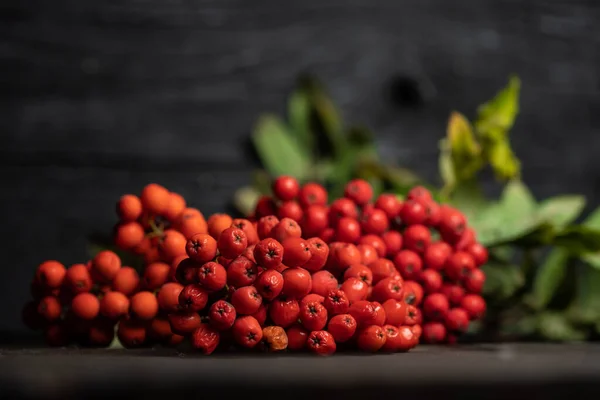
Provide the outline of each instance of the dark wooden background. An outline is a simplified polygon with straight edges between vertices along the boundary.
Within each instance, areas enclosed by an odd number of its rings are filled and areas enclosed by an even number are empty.
[[[155,180],[179,192],[207,214],[222,210],[237,186],[247,183],[254,160],[243,144],[257,116],[264,111],[280,112],[298,73],[310,71],[323,80],[349,120],[374,128],[382,154],[389,160],[403,163],[433,180],[437,173],[437,141],[443,134],[449,112],[454,108],[472,116],[476,106],[505,84],[511,72],[522,77],[522,111],[512,135],[516,150],[524,164],[524,177],[539,198],[565,192],[588,194],[591,205],[600,203],[599,91],[600,41],[599,9],[594,0],[532,1],[361,0],[347,1],[136,0],[95,2],[76,0],[35,1],[5,0],[0,3],[0,212],[2,216],[2,274],[0,278],[0,330],[21,331],[20,306],[28,299],[28,282],[38,262],[54,257],[68,264],[87,259],[86,236],[93,231],[108,231],[115,221],[113,203],[122,193],[139,191],[144,184]]]

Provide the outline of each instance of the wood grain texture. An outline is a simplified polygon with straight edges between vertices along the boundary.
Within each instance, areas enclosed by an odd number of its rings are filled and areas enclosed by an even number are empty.
[[[387,160],[407,165],[431,180],[437,176],[437,141],[443,133],[448,114],[453,108],[472,116],[476,106],[505,84],[509,73],[518,73],[523,81],[522,111],[513,133],[514,148],[524,162],[524,176],[538,198],[565,192],[587,193],[592,204],[600,204],[600,141],[594,139],[600,129],[600,85],[598,75],[600,35],[599,9],[594,1],[504,1],[496,0],[449,2],[441,0],[373,1],[288,1],[284,8],[279,1],[141,0],[90,2],[71,0],[42,1],[4,0],[0,6],[0,133],[0,204],[5,230],[7,278],[0,280],[1,304],[24,302],[28,280],[36,264],[44,258],[58,258],[70,264],[83,259],[86,233],[111,229],[113,201],[122,193],[139,190],[145,182],[158,181],[190,197],[192,203],[209,213],[220,210],[236,187],[248,181],[253,158],[242,144],[258,115],[265,111],[282,112],[295,77],[302,72],[313,72],[324,82],[350,122],[366,124],[376,132],[379,148]],[[0,329],[21,329],[17,307],[0,307]]]

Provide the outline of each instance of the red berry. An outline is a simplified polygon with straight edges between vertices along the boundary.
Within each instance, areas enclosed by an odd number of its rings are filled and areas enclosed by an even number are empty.
[[[259,323],[261,327],[263,327],[266,321],[267,317],[267,309],[264,303],[262,303],[259,308],[255,313],[251,314]]]
[[[407,311],[407,305],[404,301],[400,301],[393,299],[387,299],[382,305],[384,309],[386,317],[385,324],[393,325],[398,326],[403,324],[406,317]]]
[[[160,309],[166,312],[174,312],[180,309],[179,296],[184,287],[178,283],[171,282],[164,284],[157,294],[157,298]]]
[[[432,196],[430,192],[425,188],[422,186],[416,186],[412,188],[411,189],[407,195],[407,199],[412,200],[432,201]]]
[[[333,289],[327,293],[324,299],[323,303],[327,311],[330,316],[347,313],[349,308],[350,304],[348,297],[344,291],[340,289]]]
[[[343,276],[344,280],[346,280],[352,277],[357,278],[362,280],[369,285],[371,285],[373,281],[373,274],[372,270],[368,267],[362,264],[354,264],[345,271]]]
[[[300,306],[301,308],[306,304],[312,301],[315,301],[321,304],[324,304],[325,298],[325,297],[318,294],[312,293],[303,297],[300,301]]]
[[[329,245],[330,250],[329,252],[328,267],[334,271],[343,271],[351,265],[356,264],[361,262],[361,254],[355,245],[346,243],[334,242]]]
[[[233,339],[240,345],[247,348],[253,348],[261,341],[263,336],[262,329],[258,321],[253,316],[242,316],[236,320],[232,328]]]
[[[42,286],[40,287],[53,289],[58,288],[62,285],[64,279],[67,271],[63,264],[62,264],[57,261],[50,260],[40,264],[36,272],[35,279],[36,283]],[[120,260],[118,265],[120,268]]]
[[[371,186],[367,181],[360,179],[354,179],[347,183],[344,192],[344,196],[354,201],[357,205],[361,206],[366,204],[370,202],[373,196],[373,190]]]
[[[322,296],[326,296],[331,290],[336,290],[338,287],[338,282],[334,275],[333,275],[328,271],[318,271],[312,275],[312,287],[311,291]]]
[[[43,316],[45,320],[50,322],[55,321],[59,319],[61,315],[62,307],[59,300],[53,296],[47,296],[40,300],[37,308],[37,312],[42,316]]]
[[[238,218],[232,220],[231,228],[234,227],[243,230],[246,235],[248,242],[249,246],[255,245],[259,240],[257,230],[255,226],[252,222],[247,219]]]
[[[451,255],[446,262],[445,271],[448,277],[453,280],[458,281],[465,279],[475,268],[475,263],[472,257],[469,253],[459,251]]]
[[[448,311],[445,318],[445,323],[448,330],[455,332],[464,332],[468,329],[469,321],[469,314],[464,309],[460,308],[453,308]]]
[[[311,238],[306,241],[310,249],[311,257],[307,262],[302,265],[303,268],[311,272],[315,272],[320,270],[326,265],[329,254],[329,247],[324,241],[319,238],[315,237],[316,238]]]
[[[226,273],[227,284],[234,287],[248,286],[254,283],[257,278],[258,272],[258,268],[256,264],[244,256],[239,256],[231,262],[227,268]]]
[[[304,329],[301,325],[295,324],[287,329],[286,332],[288,339],[288,344],[287,348],[293,351],[303,350],[306,346],[309,332]]]
[[[427,322],[423,327],[423,331],[422,335],[425,342],[434,344],[437,343],[442,343],[445,341],[447,332],[445,325],[439,322]]]
[[[143,287],[148,290],[152,291],[160,288],[168,279],[171,272],[171,267],[169,264],[161,262],[155,262],[146,266],[144,270],[143,277]]]
[[[186,254],[193,260],[202,264],[206,263],[212,260],[216,257],[217,247],[217,242],[211,235],[204,233],[196,233],[189,238],[186,243]]]
[[[146,325],[136,320],[131,320],[123,319],[118,323],[117,336],[119,341],[124,347],[129,348],[137,347],[141,346],[146,342],[147,332]]]
[[[402,204],[395,194],[390,194],[384,193],[379,196],[375,202],[374,207],[381,210],[385,212],[389,220],[395,219],[399,214],[402,207]]]
[[[393,231],[388,231],[382,234],[381,237],[385,245],[386,251],[385,257],[393,258],[402,248],[403,244],[403,237],[399,232],[391,230]]]
[[[372,302],[364,300],[356,302],[352,304],[348,310],[348,314],[352,315],[355,319],[359,327],[364,326],[373,325],[377,323],[380,318],[381,313],[377,310],[377,305]]]
[[[207,324],[202,324],[192,332],[191,341],[192,347],[201,351],[205,355],[209,355],[213,353],[219,344],[220,340],[219,332],[214,329],[214,328]]]
[[[428,294],[438,292],[442,288],[443,280],[442,276],[437,270],[428,269],[421,272],[421,281],[423,285],[424,291]]]
[[[233,325],[236,319],[237,315],[236,311],[233,305],[228,302],[224,300],[219,300],[212,304],[209,311],[210,324],[217,330],[221,331],[230,329]]]
[[[411,250],[417,253],[422,254],[429,245],[431,240],[431,234],[428,228],[423,225],[412,225],[407,227],[403,235],[404,242],[403,242],[405,249]]]
[[[262,302],[262,296],[258,292],[254,286],[246,286],[237,289],[231,296],[231,302],[234,307],[239,314],[246,315],[250,315],[254,313],[259,309]]]
[[[201,285],[206,289],[210,291],[218,291],[224,288],[227,282],[227,272],[225,268],[221,265],[215,262],[208,262],[200,267],[198,273],[198,280]]]
[[[218,239],[218,248],[221,255],[229,259],[233,259],[242,254],[242,253],[248,246],[248,240],[246,235],[244,231],[235,227],[231,227],[224,230],[220,235]]]
[[[143,291],[137,293],[131,297],[130,302],[130,314],[138,319],[143,320],[151,320],[157,315],[159,308],[158,302],[156,297],[153,292]]]
[[[360,244],[356,246],[359,251],[361,255],[361,263],[365,265],[368,265],[375,261],[379,258],[379,255],[377,251],[373,246],[366,244]]]
[[[114,291],[110,291],[104,295],[100,302],[100,313],[104,316],[111,319],[117,319],[127,314],[129,310],[129,305],[130,301],[125,295],[119,292]]]
[[[319,330],[324,329],[327,323],[328,317],[327,311],[321,303],[317,301],[308,301],[301,307],[299,316],[301,324],[309,331],[315,331]]]
[[[407,313],[405,317],[404,325],[411,326],[413,326],[422,322],[422,315],[420,309],[412,305],[407,305],[406,309]]]
[[[414,334],[410,326],[403,325],[398,328],[400,337],[399,342],[399,346],[397,350],[401,352],[405,352],[408,351],[417,345],[418,340]]]
[[[387,231],[389,227],[389,221],[387,216],[385,212],[376,208],[374,208],[368,212],[364,212],[361,218],[361,229],[364,234],[373,234],[380,235]]]
[[[298,196],[298,200],[302,206],[302,207],[306,208],[312,205],[326,205],[328,198],[327,192],[324,187],[318,184],[314,183],[307,183],[303,185]]]
[[[468,274],[464,280],[464,285],[467,290],[471,293],[477,294],[482,292],[485,282],[486,278],[484,272],[479,269],[472,269]]]
[[[453,243],[459,240],[466,228],[466,220],[463,214],[450,207],[446,206],[441,209],[441,218],[438,227],[441,236],[446,242]]]
[[[311,256],[311,252],[310,247],[304,239],[295,237],[290,237],[281,242],[284,249],[283,256],[283,263],[287,266],[291,268],[295,267],[299,267],[303,265],[310,260]]]
[[[168,314],[168,318],[169,322],[172,332],[179,335],[186,336],[190,335],[196,329],[201,326],[201,319],[198,313],[193,311],[179,311],[177,312]]]
[[[422,302],[424,292],[422,286],[416,282],[412,281],[404,281],[404,300],[407,304],[417,306]]]
[[[141,215],[143,210],[142,204],[140,200],[137,196],[130,194],[126,194],[121,197],[118,202],[116,206],[116,211],[121,221],[126,222],[132,221],[136,221]]]
[[[481,266],[487,263],[488,259],[488,250],[484,246],[479,243],[473,243],[466,247],[465,251],[470,254],[473,258],[477,267]]]
[[[272,189],[275,196],[279,199],[284,201],[288,200],[292,200],[298,196],[300,191],[300,187],[298,181],[294,178],[290,176],[280,176],[273,182]]]
[[[281,292],[283,288],[284,283],[284,279],[281,273],[275,270],[267,270],[261,273],[255,283],[255,286],[257,290],[265,300],[270,301],[276,298]]]
[[[369,235],[362,236],[357,243],[362,244],[369,245],[375,248],[380,258],[381,257],[385,257],[387,250],[385,246],[385,242],[379,236],[371,234],[367,234]]]
[[[327,243],[331,243],[334,239],[335,234],[335,230],[331,227],[324,229],[318,236],[323,242]]]
[[[399,300],[403,300],[403,281],[389,277],[383,279],[376,284],[373,288],[372,292],[371,297],[374,301],[384,302],[389,299]]]
[[[372,301],[373,306],[375,311],[374,324],[375,325],[381,326],[385,324],[386,318],[385,310],[382,305],[382,304],[376,301]]]
[[[299,318],[300,308],[298,301],[294,299],[280,298],[274,300],[269,306],[269,316],[275,325],[277,325],[286,328],[292,325]]]
[[[310,237],[318,235],[321,232],[328,227],[329,222],[328,219],[328,207],[321,205],[312,205],[304,211],[303,219],[301,225],[302,231],[305,237]]]
[[[284,201],[278,208],[277,212],[277,216],[281,219],[286,218],[299,222],[303,219],[303,211],[300,205],[295,201]]]
[[[381,258],[376,261],[370,264],[369,267],[371,269],[373,276],[373,284],[377,284],[380,281],[386,278],[392,277],[396,271],[396,269],[393,262],[385,258]]]
[[[179,294],[179,301],[180,309],[187,311],[196,312],[201,310],[205,308],[208,302],[208,298],[209,294],[206,289],[201,286],[197,284],[190,284],[185,286]]]
[[[419,277],[422,266],[422,261],[418,254],[413,251],[409,250],[400,250],[394,258],[394,264],[396,268],[400,273],[404,279],[411,280],[416,279]]]
[[[93,284],[88,268],[83,264],[75,264],[70,267],[66,272],[64,279],[64,284],[72,294],[76,294],[84,292],[89,292],[91,289]]]
[[[177,266],[175,272],[175,278],[178,282],[182,284],[186,284],[197,283],[199,280],[199,272],[202,265],[196,262],[189,258],[184,258]]]
[[[349,199],[345,198],[340,198],[333,201],[329,208],[329,213],[328,217],[330,226],[335,226],[340,219],[346,217],[357,219],[358,217],[358,212],[356,203]]]
[[[443,294],[439,293],[435,293],[425,297],[423,304],[423,312],[426,318],[430,320],[439,321],[444,319],[450,307],[449,301]]]
[[[469,315],[470,319],[475,320],[481,319],[484,315],[486,310],[486,304],[484,299],[480,295],[474,294],[467,294],[462,300],[460,305]]]
[[[466,228],[458,240],[454,244],[455,250],[460,251],[466,251],[467,247],[476,242],[476,234],[473,228]]]
[[[263,267],[269,269],[273,269],[278,267],[282,263],[284,250],[283,246],[276,240],[271,238],[267,238],[260,241],[256,246],[254,252],[254,256],[258,264]]]
[[[275,239],[281,243],[286,239],[290,237],[298,237],[298,238],[302,236],[302,232],[301,228],[297,222],[293,219],[289,218],[282,218],[278,224],[272,229],[271,233],[271,237]]]
[[[426,216],[425,225],[432,227],[436,227],[440,224],[442,214],[440,206],[432,200],[426,201],[421,200],[421,202],[425,207]]]
[[[422,327],[420,324],[416,324],[411,326],[411,329],[417,341],[417,343],[420,338],[422,333]]]
[[[357,329],[357,325],[356,321],[352,315],[348,314],[341,314],[333,316],[330,320],[327,326],[327,330],[333,337],[336,343],[342,343],[347,341],[351,339],[354,335]]]
[[[342,217],[336,222],[335,229],[335,240],[339,242],[352,243],[356,243],[361,236],[361,228],[359,223],[356,219],[348,217]]]
[[[407,200],[403,205],[401,210],[399,214],[401,220],[404,225],[413,225],[422,224],[426,222],[427,218],[426,209],[424,205],[420,202],[413,200]]]
[[[99,314],[100,308],[100,303],[97,297],[90,293],[85,292],[79,294],[74,297],[71,303],[71,309],[74,314],[78,317],[85,320],[93,320]]]
[[[336,350],[336,343],[333,337],[329,332],[320,330],[322,331],[314,331],[309,334],[307,341],[307,346],[310,351],[314,353],[319,355],[326,356],[333,354]]]
[[[447,243],[443,242],[434,242],[429,245],[425,250],[423,257],[424,264],[426,268],[430,268],[438,271],[443,269],[447,260],[452,253],[452,249]]]
[[[358,348],[364,351],[369,352],[376,352],[381,349],[384,345],[387,337],[385,332],[381,326],[374,325],[370,325],[361,330],[358,334],[357,341]]]
[[[440,291],[443,294],[447,297],[451,305],[457,306],[461,304],[462,300],[465,295],[465,291],[461,285],[449,283],[444,283]]]
[[[385,331],[386,339],[384,344],[381,348],[382,351],[389,352],[395,352],[399,350],[402,345],[402,343],[399,329],[397,325],[396,326],[389,324],[382,326],[384,333]]]
[[[341,284],[341,289],[346,295],[348,299],[351,304],[362,300],[366,300],[368,295],[369,287],[367,283],[362,280],[358,278],[350,277]]]
[[[260,240],[270,237],[272,231],[275,226],[279,223],[279,219],[273,215],[269,215],[261,218],[260,219],[257,224],[257,233]]]
[[[306,270],[302,268],[288,268],[282,273],[284,280],[284,284],[282,294],[290,298],[300,299],[310,293],[312,286],[312,279],[310,273]]]
[[[268,196],[263,196],[258,199],[255,209],[256,216],[260,218],[266,216],[268,216],[276,214],[276,206],[274,201]]]

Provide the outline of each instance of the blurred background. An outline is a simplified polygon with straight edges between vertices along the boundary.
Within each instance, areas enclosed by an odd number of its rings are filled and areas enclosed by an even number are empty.
[[[250,182],[252,169],[259,165],[249,142],[251,129],[262,112],[283,113],[298,75],[309,72],[320,79],[348,122],[362,124],[373,130],[381,157],[390,162],[399,162],[431,181],[438,181],[438,141],[444,136],[450,111],[457,110],[472,118],[479,103],[492,97],[514,72],[521,78],[521,111],[511,134],[512,146],[523,163],[522,174],[536,198],[565,193],[582,193],[588,197],[588,211],[600,204],[600,141],[595,138],[600,129],[600,84],[597,72],[600,65],[598,7],[594,1],[469,1],[419,0],[287,1],[283,7],[280,1],[136,0],[93,2],[70,0],[40,1],[4,0],[0,6],[0,133],[0,210],[4,231],[2,235],[3,265],[0,287],[0,332],[19,332],[26,329],[20,322],[20,308],[29,298],[29,283],[34,270],[43,259],[59,259],[67,265],[88,260],[88,236],[95,231],[107,232],[116,221],[114,203],[123,193],[138,193],[145,184],[155,181],[183,195],[191,205],[208,214],[225,210],[236,189]]]

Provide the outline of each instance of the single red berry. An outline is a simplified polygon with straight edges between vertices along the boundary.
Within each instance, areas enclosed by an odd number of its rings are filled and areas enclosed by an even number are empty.
[[[121,197],[118,202],[116,206],[116,211],[121,221],[126,222],[132,221],[136,221],[141,215],[143,210],[141,201],[137,196],[130,194],[126,194]]]
[[[312,286],[312,279],[310,273],[306,270],[302,268],[288,268],[282,273],[284,280],[284,284],[282,294],[290,298],[300,299],[310,293]]]
[[[117,274],[113,280],[112,285],[113,290],[121,292],[127,296],[131,296],[135,292],[138,290],[140,280],[138,274],[136,270],[130,267],[122,267]]]
[[[399,334],[400,338],[398,342],[398,347],[397,351],[402,352],[406,352],[413,348],[418,344],[418,340],[414,334],[411,326],[403,325],[398,327]]]
[[[372,292],[371,297],[374,301],[384,302],[389,299],[393,299],[399,301],[403,299],[403,281],[389,277],[380,280],[374,287]]]
[[[256,244],[254,244],[249,246],[248,246],[242,254],[241,257],[244,257],[252,261],[252,263],[256,264],[256,261],[254,257],[254,250],[256,246]]]
[[[317,301],[310,301],[303,304],[300,310],[299,318],[301,323],[306,329],[310,331],[314,331],[324,329],[327,323],[328,317],[327,311],[321,303]]]
[[[179,231],[172,229],[167,229],[162,236],[163,237],[158,238],[158,253],[161,259],[167,262],[170,262],[176,258],[182,255],[186,255],[186,247],[187,241],[186,236]]]
[[[261,327],[264,327],[267,317],[267,308],[264,302],[263,302],[255,313],[251,314],[259,323]]]
[[[269,238],[274,227],[279,223],[279,219],[273,215],[268,215],[263,217],[258,221],[257,228],[257,233],[260,240],[264,239]]]
[[[403,239],[402,234],[394,230],[390,230],[382,234],[381,237],[384,243],[386,250],[385,256],[389,258],[393,258],[402,248],[403,244]]]
[[[360,179],[354,179],[347,183],[345,188],[344,195],[345,197],[350,199],[360,206],[364,205],[370,202],[373,197],[373,190],[371,186],[367,181]]]
[[[201,351],[205,355],[209,355],[213,353],[219,345],[220,339],[220,335],[218,331],[208,324],[201,324],[192,332],[191,339],[191,344],[193,348]]]
[[[398,326],[403,324],[405,320],[407,312],[407,305],[404,301],[400,300],[400,301],[393,299],[387,299],[382,305],[384,309],[386,317],[385,324],[393,325]]]
[[[389,227],[389,220],[385,212],[379,209],[375,208],[368,212],[364,212],[361,217],[361,229],[364,234],[373,234],[380,235],[387,231]]]
[[[375,313],[373,323],[375,325],[381,326],[385,324],[386,318],[385,310],[382,305],[382,304],[376,301],[372,301],[371,303],[373,304]]]
[[[320,270],[326,265],[329,254],[329,247],[324,241],[319,238],[315,237],[316,238],[311,238],[306,241],[310,249],[311,257],[307,262],[302,265],[303,268],[311,272],[315,272]]]
[[[286,239],[290,237],[295,237],[299,238],[302,237],[302,231],[300,226],[296,220],[289,218],[281,218],[279,223],[271,230],[271,237],[275,239],[281,243]]]
[[[121,319],[118,325],[117,334],[120,343],[126,348],[130,348],[139,347],[143,345],[146,341],[147,337],[147,329],[145,324],[133,319]]]
[[[339,272],[343,271],[350,266],[361,262],[361,254],[355,245],[347,243],[334,242],[329,245],[329,257],[327,267],[334,272]]]
[[[172,332],[179,335],[186,336],[190,335],[196,329],[201,326],[201,319],[198,313],[193,311],[180,311],[168,314],[168,318]]]
[[[256,260],[259,265],[268,269],[273,269],[277,267],[282,263],[284,250],[283,246],[276,240],[271,238],[267,238],[260,241],[256,246],[254,252],[254,256]]]
[[[416,306],[420,305],[423,298],[424,292],[422,286],[418,283],[414,281],[404,281],[404,300],[407,304]]]
[[[425,267],[439,271],[443,269],[448,259],[452,253],[452,249],[447,243],[443,242],[435,242],[427,246],[423,255],[423,259]]]
[[[416,186],[412,188],[411,188],[407,195],[407,199],[412,200],[432,201],[432,196],[429,190],[425,188],[422,186]]]
[[[208,302],[208,298],[209,294],[207,290],[201,286],[197,284],[187,284],[180,293],[178,298],[179,302],[180,308],[181,309],[186,311],[197,312],[205,308]]]
[[[189,238],[186,243],[186,253],[191,259],[199,263],[203,264],[213,260],[216,256],[217,248],[217,241],[213,237],[206,233],[196,233]]]
[[[255,209],[255,215],[259,218],[276,214],[276,205],[273,199],[268,196],[263,196],[258,199]]]
[[[464,280],[464,285],[467,290],[471,293],[477,294],[482,292],[484,284],[486,279],[485,274],[481,269],[472,269],[468,274]]]
[[[371,270],[373,277],[372,283],[375,285],[382,280],[386,278],[392,277],[396,271],[395,267],[393,262],[385,258],[381,258],[376,261],[370,264],[369,267]]]
[[[300,307],[298,301],[294,299],[289,299],[285,297],[279,297],[272,302],[269,306],[269,316],[275,325],[277,325],[286,328],[290,326],[299,319]]]
[[[481,266],[487,263],[488,259],[488,250],[484,246],[479,243],[473,243],[466,247],[465,251],[470,254],[473,258],[477,267]]]
[[[411,329],[415,337],[417,342],[420,338],[422,334],[422,327],[420,324],[416,324],[411,326]]]
[[[318,184],[314,183],[307,183],[303,185],[298,196],[298,200],[303,208],[307,208],[313,205],[326,205],[328,198],[327,192],[324,187]]]
[[[387,352],[395,352],[399,351],[400,347],[402,346],[402,342],[398,325],[387,324],[382,327],[383,331],[385,332],[386,338],[384,345],[381,348],[382,351]]]
[[[412,225],[407,227],[403,235],[404,242],[403,243],[405,249],[411,250],[417,253],[422,254],[426,249],[429,245],[431,240],[431,234],[428,228],[423,225]]]
[[[233,305],[228,302],[224,300],[219,300],[212,304],[209,311],[209,318],[211,326],[220,331],[226,330],[230,329],[233,325],[236,319],[237,315],[236,311]]]
[[[232,328],[233,337],[236,342],[240,345],[247,348],[253,348],[261,341],[263,336],[262,329],[258,321],[253,316],[243,316],[238,318],[237,318]]]
[[[366,244],[360,244],[356,246],[359,251],[361,255],[361,263],[365,265],[368,265],[375,261],[379,258],[379,255],[377,251],[373,246]]]
[[[85,320],[93,320],[99,314],[100,308],[100,303],[97,297],[90,293],[85,292],[79,294],[74,297],[71,303],[71,309],[74,314],[78,317]]]
[[[446,339],[447,332],[446,328],[443,323],[437,322],[427,322],[423,327],[423,338],[425,342],[433,344],[438,343],[443,343]]]
[[[329,213],[328,217],[330,226],[335,226],[340,219],[346,217],[357,219],[358,217],[358,213],[357,206],[355,202],[347,198],[340,198],[333,201],[329,208]]]
[[[326,295],[323,303],[327,311],[330,316],[347,313],[350,306],[350,302],[348,297],[344,291],[340,289],[331,289]]]
[[[300,301],[300,306],[301,308],[306,304],[312,301],[315,301],[321,304],[324,304],[325,298],[326,297],[313,293],[312,293],[303,297]]]
[[[336,222],[335,229],[335,240],[339,242],[352,243],[356,243],[361,236],[361,230],[359,222],[356,219],[348,217],[342,217]]]
[[[312,274],[312,293],[318,294],[322,296],[326,296],[332,290],[336,290],[338,287],[338,282],[334,275],[333,275],[328,271],[319,271]]]
[[[389,220],[395,219],[399,214],[402,207],[402,203],[395,194],[382,193],[377,199],[374,204],[374,207],[381,210],[385,212]]]
[[[351,339],[354,335],[356,331],[357,327],[356,321],[352,315],[348,314],[339,314],[332,317],[329,322],[327,326],[327,330],[334,338],[335,342],[339,343],[343,343]]]
[[[59,288],[62,284],[67,272],[67,271],[63,264],[53,260],[49,260],[44,262],[40,264],[36,272],[35,279],[36,283],[42,287],[52,289]]]
[[[59,319],[61,315],[62,307],[57,297],[51,296],[47,296],[40,300],[37,308],[37,312],[42,316],[43,316],[45,320],[50,322],[55,321]]]
[[[394,258],[394,264],[396,268],[400,273],[404,279],[410,280],[417,279],[420,275],[422,268],[422,261],[418,254],[413,251],[409,250],[400,250]]]
[[[245,256],[239,256],[230,263],[226,270],[226,274],[227,284],[234,287],[239,287],[252,285],[258,277],[258,266]]]
[[[480,295],[474,294],[467,294],[462,300],[460,305],[468,314],[471,320],[476,320],[480,319],[484,316],[486,309],[486,304],[484,299]]]
[[[381,237],[371,234],[362,236],[357,243],[362,244],[369,245],[375,248],[380,258],[381,257],[385,257],[387,250],[385,246],[385,243]]]
[[[302,220],[304,212],[298,202],[294,201],[286,201],[281,203],[277,211],[277,216],[281,219],[286,218],[291,219],[297,222],[303,221]]]
[[[476,242],[477,238],[474,229],[470,228],[466,228],[458,240],[454,244],[454,249],[457,251],[465,251],[468,247]]]
[[[459,240],[466,229],[467,228],[466,219],[462,213],[457,210],[447,206],[443,206],[441,212],[441,218],[438,227],[441,237],[447,242],[454,244]]]
[[[312,237],[317,235],[327,228],[329,224],[328,217],[328,208],[323,205],[313,205],[305,209],[303,216],[301,224],[302,232],[305,237]]]
[[[412,305],[407,305],[406,310],[407,311],[404,322],[404,325],[411,326],[413,326],[422,322],[422,315],[420,309]]]
[[[322,241],[329,244],[330,243],[334,240],[335,234],[335,230],[330,227],[325,229],[317,235]]]
[[[421,280],[424,291],[428,294],[437,292],[441,290],[443,282],[443,279],[441,275],[437,270],[427,269],[423,271],[422,270],[420,280]]]
[[[179,296],[184,287],[180,283],[171,282],[163,285],[157,294],[157,298],[160,309],[166,312],[174,312],[180,309]]]
[[[100,314],[110,319],[117,319],[127,314],[129,310],[130,301],[125,295],[119,292],[114,291],[110,291],[104,295],[100,302]]]
[[[303,350],[306,346],[307,341],[309,332],[304,329],[301,325],[295,324],[288,328],[286,332],[288,339],[288,344],[287,348],[290,350],[295,351]]]
[[[297,180],[290,176],[280,176],[273,182],[272,189],[275,196],[279,199],[285,201],[294,199],[299,195],[300,191],[300,186]]]
[[[424,205],[420,202],[413,200],[407,200],[403,205],[401,210],[399,214],[401,220],[403,224],[408,226],[413,225],[422,224],[426,222],[427,218],[426,209]]]
[[[365,265],[361,264],[354,264],[345,271],[343,276],[344,280],[346,280],[352,277],[357,278],[362,280],[369,285],[371,285],[373,281],[373,273],[371,269]]]
[[[381,326],[374,325],[370,325],[360,330],[357,337],[357,345],[360,350],[368,352],[376,352],[381,349],[384,345],[386,341],[387,336],[384,330]]]
[[[366,300],[367,296],[368,296],[369,286],[366,282],[358,278],[350,277],[343,282],[341,286],[341,290],[345,293],[350,303],[351,304],[362,300]]]
[[[220,235],[218,241],[218,248],[221,255],[229,259],[233,259],[240,255],[247,248],[248,244],[247,236],[244,231],[235,227],[231,227],[224,230]]]
[[[442,321],[445,317],[450,307],[447,297],[440,293],[435,293],[425,297],[423,304],[423,311],[427,319],[437,321]]]
[[[275,270],[266,270],[259,275],[254,285],[259,293],[265,300],[270,301],[276,298],[281,292],[283,288],[284,283],[284,279],[282,274]]]
[[[168,279],[171,272],[171,267],[169,264],[161,262],[155,262],[146,266],[144,270],[142,281],[143,281],[143,286],[146,290],[150,290],[152,291],[160,288]]]
[[[469,314],[464,309],[460,308],[451,308],[447,313],[445,317],[445,324],[449,331],[456,332],[464,332],[468,329],[469,321]]]
[[[295,267],[299,267],[303,265],[310,260],[311,256],[312,256],[309,244],[304,239],[295,237],[290,237],[281,242],[284,249],[283,256],[283,263],[287,266],[291,268]]]
[[[227,282],[227,270],[221,265],[215,262],[210,261],[201,266],[198,271],[198,281],[206,290],[211,291],[218,291],[224,288]]]
[[[376,304],[372,302],[364,300],[356,302],[352,304],[348,310],[348,314],[352,315],[355,319],[359,327],[373,325],[377,322],[380,317],[380,314],[376,308]]]
[[[246,235],[247,240],[249,246],[254,245],[259,241],[257,230],[255,226],[250,220],[241,218],[237,218],[232,220],[231,226],[242,230]]]
[[[159,308],[158,302],[156,297],[153,292],[143,291],[137,293],[131,297],[130,302],[130,314],[135,317],[141,320],[151,320],[157,315]]]
[[[462,300],[465,295],[465,291],[463,287],[458,284],[448,283],[444,283],[441,288],[439,292],[447,297],[451,305],[457,306],[461,304]]]
[[[90,273],[86,265],[82,264],[75,264],[70,267],[66,272],[64,279],[64,283],[67,288],[72,294],[76,294],[84,292],[89,292],[92,288],[93,283],[91,277]]]
[[[195,283],[199,282],[199,272],[202,265],[196,262],[190,258],[183,258],[179,263],[176,268],[175,273],[175,280],[182,284],[188,284]]]
[[[231,302],[235,308],[238,313],[244,315],[250,315],[254,313],[259,309],[262,302],[262,296],[258,292],[254,286],[246,286],[237,289],[231,297]]]
[[[310,351],[318,355],[324,356],[328,356],[333,354],[336,350],[336,343],[333,337],[330,333],[326,331],[321,330],[319,331],[312,331],[309,335],[307,341],[307,346]]]
[[[462,280],[468,277],[471,272],[476,268],[475,263],[472,256],[468,253],[459,251],[451,255],[448,259],[445,266],[445,270],[446,274],[449,278],[453,280],[458,281]]]

